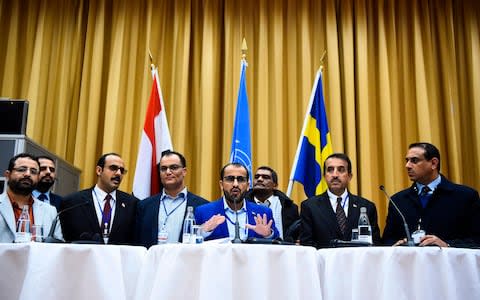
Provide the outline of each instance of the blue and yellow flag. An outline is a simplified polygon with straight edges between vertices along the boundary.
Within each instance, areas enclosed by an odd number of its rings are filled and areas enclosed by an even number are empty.
[[[240,80],[237,103],[235,119],[232,140],[230,159],[230,162],[233,162],[242,164],[249,170],[250,187],[252,184],[252,163],[250,129],[250,123],[248,99],[246,84],[246,71],[247,63],[245,59],[242,59],[241,64],[241,69]]]
[[[332,153],[332,146],[325,108],[322,81],[322,72],[321,68],[318,72],[313,88],[311,96],[297,150],[290,178],[290,183],[288,188],[287,195],[290,195],[293,182],[296,181],[302,184],[307,197],[318,195],[326,191],[327,187],[322,170],[325,159]]]

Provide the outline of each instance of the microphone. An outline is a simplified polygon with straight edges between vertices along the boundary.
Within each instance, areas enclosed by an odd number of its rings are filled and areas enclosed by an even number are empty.
[[[240,238],[240,229],[238,219],[238,212],[237,203],[235,199],[234,200],[235,214],[236,218],[234,226],[235,226],[235,235],[233,241],[232,239],[232,243],[242,243],[242,241]],[[248,220],[247,221],[248,223]]]
[[[382,185],[379,186],[380,190],[382,190],[384,194],[385,194],[389,201],[394,207],[398,213],[401,217],[403,222],[405,232],[407,239],[407,246],[415,246],[414,242],[410,234],[410,232],[408,226],[408,225],[404,216],[398,207],[386,191],[384,186]]]
[[[101,235],[98,233],[86,232],[82,232],[79,237],[80,239],[81,240],[72,241],[72,244],[104,244]]]
[[[48,235],[43,242],[48,243],[63,243],[65,242],[61,240],[54,237],[54,233],[59,219],[59,216],[65,212],[81,206],[85,205],[89,203],[88,199],[87,201],[79,203],[70,207],[64,209],[58,212],[56,216],[52,222]]]

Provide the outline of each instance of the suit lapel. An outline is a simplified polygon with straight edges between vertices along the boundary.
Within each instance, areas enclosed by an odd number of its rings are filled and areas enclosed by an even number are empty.
[[[358,227],[358,221],[360,214],[360,208],[357,197],[349,193],[349,201],[348,220],[349,228],[354,228]]]
[[[93,194],[93,189],[87,189],[82,196],[82,201],[89,201],[90,205],[87,205],[81,206],[81,208],[84,214],[88,220],[92,229],[92,232],[102,233],[99,231],[101,231],[100,227],[95,208],[95,205],[99,205],[97,201],[97,199],[93,199],[92,192]]]
[[[341,236],[342,234],[340,228],[338,224],[337,218],[335,213],[330,202],[330,200],[327,193],[326,192],[320,196],[318,200],[319,200],[317,205],[319,206],[318,212],[320,216],[327,224],[327,228],[336,228],[336,230],[337,234]]]
[[[0,213],[4,219],[13,235],[16,231],[15,219],[13,211],[13,208],[7,195],[7,193],[3,193],[1,196],[0,201]]]

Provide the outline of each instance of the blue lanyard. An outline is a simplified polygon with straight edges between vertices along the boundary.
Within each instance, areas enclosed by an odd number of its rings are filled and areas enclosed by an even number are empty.
[[[94,189],[93,188],[93,192],[95,196],[95,198],[99,207],[102,217],[102,221],[100,225],[102,226],[105,223],[107,223],[109,224],[109,227],[111,227],[111,215],[113,210],[113,206],[111,209],[108,215],[109,216],[105,216],[103,212],[103,208],[102,207],[98,196]],[[106,221],[106,220],[110,220],[107,222]],[[108,201],[110,201],[109,199]],[[107,194],[108,196],[108,193]],[[113,197],[112,198],[113,200]]]
[[[184,197],[183,199],[178,205],[169,212],[167,212],[166,205],[165,206],[165,201],[166,195],[162,201],[161,201],[163,205],[164,211],[166,215],[166,217],[163,223],[163,226],[165,226],[170,215],[174,212],[184,203],[186,199]]]

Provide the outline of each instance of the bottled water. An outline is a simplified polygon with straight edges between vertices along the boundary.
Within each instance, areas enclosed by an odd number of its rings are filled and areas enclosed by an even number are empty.
[[[183,228],[182,243],[187,244],[196,242],[195,239],[196,239],[193,227],[195,224],[195,219],[192,206],[188,206],[187,209],[187,213],[184,221]]]
[[[26,243],[31,241],[30,221],[29,214],[29,207],[28,205],[24,205],[22,209],[22,212],[18,220],[17,225],[15,238],[15,242],[18,243]]]
[[[367,210],[365,207],[361,207],[360,210],[360,215],[358,223],[358,240],[362,242],[367,242],[371,244],[373,244],[372,237],[372,231],[367,214]]]

